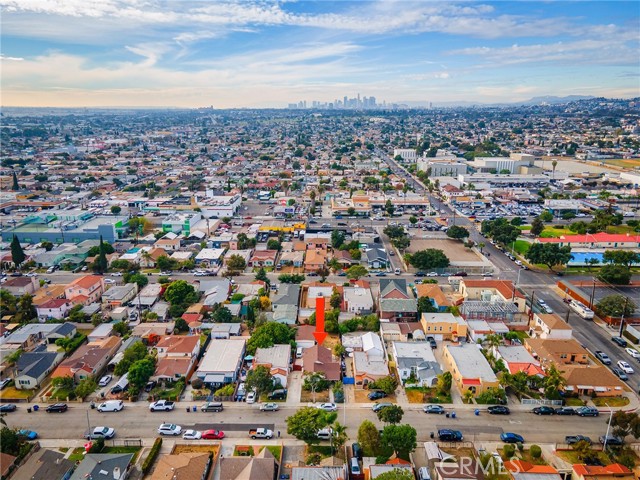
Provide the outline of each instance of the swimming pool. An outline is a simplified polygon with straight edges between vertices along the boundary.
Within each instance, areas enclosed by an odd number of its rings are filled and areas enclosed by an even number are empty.
[[[601,265],[603,262],[603,252],[593,251],[595,252],[572,252],[573,259],[567,265],[587,265],[587,260],[594,258],[598,260]]]

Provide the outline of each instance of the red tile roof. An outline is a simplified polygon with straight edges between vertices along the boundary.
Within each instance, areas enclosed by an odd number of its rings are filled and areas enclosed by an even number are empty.
[[[614,242],[623,243],[631,242],[636,243],[640,243],[640,235],[614,234],[610,234],[602,232],[602,233],[579,235],[568,235],[557,238],[538,238],[537,240],[542,243],[616,243]]]
[[[495,289],[506,299],[511,299],[514,291],[514,286],[512,281],[506,280],[491,280],[487,279],[481,280],[468,280],[463,280],[465,287],[470,288],[482,288]],[[515,296],[521,298],[525,298],[523,294],[521,294],[516,288],[515,292]]]
[[[618,463],[605,466],[590,466],[582,464],[574,464],[573,468],[577,475],[587,476],[607,475],[618,474],[632,474],[631,470],[624,466]]]

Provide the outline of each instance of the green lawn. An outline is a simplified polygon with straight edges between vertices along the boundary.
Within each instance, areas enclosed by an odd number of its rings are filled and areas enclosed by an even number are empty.
[[[104,447],[101,453],[106,454],[106,453],[115,454],[125,454],[130,453],[134,454],[132,461],[132,463],[135,463],[139,454],[141,453],[142,447],[128,446],[116,446],[112,447]]]
[[[585,402],[581,399],[572,397],[567,397],[569,398],[565,398],[565,405],[571,407],[577,407],[584,406]]]
[[[542,233],[540,234],[540,238],[558,238],[562,236],[575,235],[575,233],[566,228],[557,228],[546,226]]]
[[[281,459],[280,458],[282,451],[282,447],[273,445],[274,446],[266,446],[267,450],[277,459]]]
[[[173,387],[169,389],[165,389],[164,387],[154,389],[153,393],[155,398],[160,399],[164,399],[168,400],[177,401],[177,397],[181,394],[185,387],[185,384],[182,382],[176,382]]]
[[[515,252],[521,255],[525,255],[527,251],[528,251],[532,244],[529,242],[525,240],[516,240],[516,241],[514,245]]]
[[[72,454],[68,457],[69,459],[70,460],[74,462],[83,460],[85,456],[84,454],[85,450],[83,447],[79,447],[74,449]]]
[[[629,405],[629,399],[626,397],[597,397],[593,399],[594,406],[595,405],[598,407],[604,407],[608,406],[613,407],[621,407]]]
[[[559,450],[555,453],[566,461],[572,464],[578,464],[582,463],[580,456],[576,451],[572,450]],[[594,450],[594,452],[602,463],[602,464],[607,465],[611,464],[611,460],[607,454],[601,451]]]

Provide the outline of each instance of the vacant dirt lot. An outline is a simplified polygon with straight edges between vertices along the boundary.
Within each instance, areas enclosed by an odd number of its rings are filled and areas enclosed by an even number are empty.
[[[430,248],[442,250],[445,254],[453,263],[464,262],[470,262],[481,261],[481,259],[473,250],[464,247],[463,243],[457,240],[447,239],[423,239],[418,236],[418,238],[413,237],[409,250],[408,248],[408,253],[412,253]]]

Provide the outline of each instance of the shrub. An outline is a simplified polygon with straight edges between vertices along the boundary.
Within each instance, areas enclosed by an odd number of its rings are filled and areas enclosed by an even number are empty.
[[[540,446],[536,445],[532,445],[530,448],[530,453],[531,457],[536,459],[541,457],[542,451]]]
[[[192,387],[197,390],[203,388],[204,384],[203,380],[199,379],[201,378],[197,378],[191,381],[191,383]]]
[[[149,472],[155,461],[160,451],[162,444],[162,438],[156,438],[156,439],[148,455],[144,461],[142,465],[142,471],[145,475]]]
[[[92,444],[89,450],[89,453],[101,453],[104,448],[104,438],[97,438]]]
[[[524,445],[518,441],[517,446],[519,452],[523,452],[524,450]]]
[[[510,444],[506,444],[503,449],[504,455],[508,458],[512,458],[515,454],[515,449],[514,445]]]

